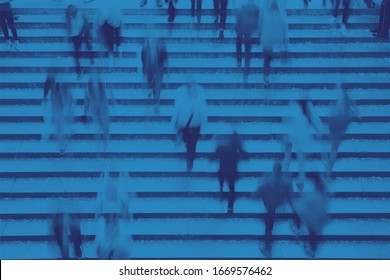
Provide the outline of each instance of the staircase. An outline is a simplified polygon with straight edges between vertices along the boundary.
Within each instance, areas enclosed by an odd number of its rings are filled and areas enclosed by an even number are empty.
[[[260,47],[255,44],[248,83],[242,82],[243,68],[237,68],[235,58],[234,9],[241,1],[229,1],[225,40],[218,39],[212,8],[212,1],[203,1],[203,15],[200,30],[196,30],[196,19],[190,16],[190,1],[179,1],[177,15],[173,28],[167,22],[167,8],[157,9],[152,0],[143,8],[138,8],[138,1],[123,1],[123,59],[117,58],[111,70],[107,67],[106,54],[100,46],[94,46],[96,64],[116,101],[110,104],[110,140],[106,152],[94,126],[82,123],[84,91],[87,83],[87,76],[77,79],[73,69],[72,45],[65,42],[64,2],[42,0],[38,1],[14,1],[14,13],[18,15],[16,25],[20,39],[20,51],[0,51],[0,259],[55,259],[61,256],[51,231],[52,219],[59,203],[67,205],[73,217],[80,220],[83,239],[83,258],[96,258],[95,236],[97,232],[95,216],[97,196],[102,181],[101,174],[109,165],[111,178],[119,183],[119,172],[128,174],[119,185],[128,196],[134,220],[126,226],[132,259],[197,258],[264,258],[259,249],[260,240],[264,240],[264,205],[250,196],[272,169],[273,162],[284,157],[284,147],[281,140],[286,130],[281,118],[289,115],[288,100],[311,99],[323,122],[328,119],[340,93],[337,86],[340,81],[355,102],[361,118],[352,121],[341,145],[330,183],[329,224],[325,227],[316,258],[331,259],[390,259],[390,44],[388,40],[373,38],[369,30],[378,20],[378,9],[355,6],[351,12],[347,34],[343,35],[338,29],[339,24],[330,22],[332,12],[329,6],[323,10],[320,0],[312,2],[305,10],[302,1],[287,1],[290,44],[288,61],[279,57],[273,60],[269,88],[264,88],[262,76],[263,55]],[[197,147],[197,155],[192,173],[186,172],[184,146],[177,145],[171,117],[178,88],[192,75],[203,87],[208,106],[208,121]],[[51,67],[62,73],[71,87],[76,105],[74,123],[65,155],[60,155],[52,134],[53,128],[44,121],[43,84]],[[227,188],[221,195],[216,175],[217,163],[210,161],[216,145],[214,137],[230,134],[232,124],[242,137],[250,159],[241,161],[234,214],[227,215]],[[141,44],[151,28],[166,42],[169,53],[159,114],[153,112],[153,100],[148,98],[147,84],[141,70]],[[273,258],[307,258],[302,245],[290,230],[291,208],[286,207],[277,214],[274,232]],[[306,148],[308,177],[318,170],[325,172],[320,152],[331,149],[327,135]],[[80,4],[88,18],[93,21],[97,3]],[[294,156],[290,168],[293,177],[297,178],[299,166]],[[86,58],[82,63],[86,73],[92,71]],[[312,187],[310,177],[305,184],[305,191],[310,191]],[[304,231],[302,240],[308,239]]]

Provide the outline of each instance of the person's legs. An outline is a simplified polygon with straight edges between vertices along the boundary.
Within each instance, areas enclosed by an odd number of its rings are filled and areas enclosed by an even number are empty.
[[[263,48],[264,62],[263,69],[264,81],[265,85],[268,85],[269,83],[270,65],[270,63],[272,59],[272,49],[265,48],[264,50]]]
[[[79,53],[82,41],[82,37],[80,36],[72,36],[71,39],[73,43],[74,49],[74,55],[76,66],[76,71],[79,76],[81,73],[81,67],[79,57],[80,54]]]
[[[175,17],[176,13],[176,10],[171,0],[169,3],[168,12],[169,16],[168,18],[168,22],[174,22]]]
[[[197,0],[197,22],[200,23],[201,21],[202,4],[202,0]]]
[[[162,86],[162,81],[163,73],[164,69],[163,66],[161,66],[156,70],[154,80],[154,98],[156,102],[156,106],[159,103],[161,90]]]
[[[220,0],[220,27],[223,31],[225,28],[227,13],[227,8],[228,0]]]
[[[349,16],[349,9],[351,1],[352,0],[343,0],[344,9],[342,21],[345,24],[347,24]]]
[[[200,133],[200,127],[192,127],[194,128],[189,128],[189,133],[187,141],[187,170],[190,171],[192,170],[193,162],[195,157],[197,141],[198,141]]]
[[[70,226],[70,237],[74,247],[74,250],[78,259],[79,258],[82,256],[81,246],[82,240],[80,228],[80,225],[73,222]]]
[[[225,179],[224,172],[221,170],[219,170],[218,175],[219,184],[220,188],[220,191],[223,192],[224,181]]]
[[[228,214],[232,214],[233,213],[235,197],[235,178],[233,178],[232,174],[228,174],[229,178],[228,177],[229,191],[228,209]]]
[[[4,14],[7,21],[8,25],[12,32],[14,41],[18,41],[18,37],[14,22],[14,16],[12,10],[7,10],[9,11],[5,11]]]
[[[340,4],[341,0],[336,0],[334,6],[333,16],[336,17],[337,17]]]
[[[273,228],[275,217],[275,209],[267,209],[267,212],[264,220],[265,224],[265,238],[264,251],[263,253],[267,256],[265,257],[270,257],[272,249],[272,236]]]
[[[104,36],[106,40],[106,45],[109,52],[109,53],[113,53],[114,41],[114,37],[113,39],[114,34],[114,30],[112,26],[106,21],[103,25],[102,28],[103,28]]]
[[[195,0],[191,0],[191,16],[194,17],[195,15]]]
[[[242,56],[242,47],[243,39],[243,35],[242,33],[238,33],[236,39],[236,57],[238,65],[241,66]]]
[[[245,52],[245,64],[244,75],[248,75],[249,73],[250,62],[251,56],[251,38],[250,34],[244,34],[244,38]]]
[[[7,42],[10,38],[9,37],[8,27],[5,19],[5,12],[1,11],[0,12],[0,23],[4,36],[4,37]]]
[[[121,32],[121,28],[120,26],[115,28],[114,27],[113,34],[113,38],[114,44],[116,45],[118,52],[120,47],[121,42],[121,38],[120,36]]]

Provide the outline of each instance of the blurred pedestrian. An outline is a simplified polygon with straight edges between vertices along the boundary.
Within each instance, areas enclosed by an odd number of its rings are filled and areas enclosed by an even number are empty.
[[[279,46],[279,49],[285,53],[287,53],[288,45],[288,39],[287,35],[288,27],[287,20],[286,11],[283,6],[280,5],[277,0],[266,0],[261,17],[260,32],[259,36],[263,49],[264,62],[263,69],[263,77],[265,86],[269,86],[270,63],[273,58],[274,48]]]
[[[106,86],[102,81],[100,76],[96,73],[91,73],[88,84],[88,88],[85,92],[84,105],[84,113],[87,117],[88,112],[91,111],[94,121],[98,126],[102,132],[103,136],[104,150],[106,150],[108,145],[110,130],[109,107],[109,101],[107,97]],[[114,100],[113,96],[111,99]]]
[[[348,96],[347,92],[344,89],[334,109],[331,117],[329,121],[329,135],[331,143],[331,149],[327,169],[328,173],[332,172],[335,162],[337,158],[337,154],[339,146],[349,125],[352,118],[355,117],[359,117],[355,104]]]
[[[184,142],[187,151],[186,155],[187,171],[191,171],[193,167],[193,162],[195,158],[196,147],[202,127],[204,127],[207,121],[206,108],[206,103],[200,93],[200,87],[192,81],[183,86],[178,89],[179,96],[175,103],[175,111],[172,120],[175,128],[177,132],[178,138]]]
[[[228,210],[228,214],[233,214],[235,195],[235,183],[238,178],[238,163],[239,159],[245,156],[245,152],[242,146],[241,140],[238,134],[235,132],[231,135],[230,135],[226,142],[221,144],[217,147],[215,156],[219,161],[219,168],[218,175],[220,190],[222,193],[225,180],[228,182],[229,190]]]
[[[80,61],[80,49],[84,40],[85,44],[86,43],[91,64],[94,65],[94,60],[92,50],[92,38],[91,34],[90,25],[85,17],[82,13],[74,4],[68,6],[66,10],[67,28],[69,37],[73,43],[74,49],[74,56],[76,64],[76,71],[79,77],[82,73]]]
[[[390,0],[382,0],[381,6],[380,7],[380,11],[379,22],[377,26],[370,30],[373,34],[373,36],[383,38],[388,38],[389,34],[390,22]]]
[[[214,9],[215,19],[214,23],[218,26],[219,30],[219,38],[224,38],[224,31],[226,23],[227,11],[228,0],[213,0]]]
[[[69,91],[68,86],[64,83],[63,78],[60,74],[54,72],[50,72],[47,77],[45,82],[44,89],[44,99],[45,101],[50,92],[50,96],[51,114],[51,119],[55,127],[56,135],[56,139],[59,145],[60,154],[64,154],[66,147],[66,136],[65,132],[66,128],[70,123],[73,115],[72,110],[72,97]]]
[[[238,10],[236,16],[236,31],[237,35],[236,42],[236,55],[238,66],[241,67],[242,59],[242,42],[245,46],[245,60],[244,79],[246,82],[249,72],[251,54],[252,36],[254,31],[257,29],[259,20],[259,8],[255,5],[253,0],[248,0],[246,4],[242,5]]]
[[[266,182],[262,184],[255,195],[260,198],[262,198],[266,211],[264,220],[265,226],[265,240],[264,245],[260,247],[261,252],[269,259],[272,255],[272,234],[275,218],[276,212],[278,208],[287,202],[291,204],[293,189],[291,182],[287,177],[282,171],[282,165],[278,162],[276,162],[273,167],[272,176],[264,181]]]
[[[109,57],[109,62],[110,68],[112,65],[113,57],[115,52],[121,53],[120,44],[121,46],[121,38],[120,33],[121,35],[122,14],[121,9],[113,2],[109,7],[105,6],[101,7],[98,13],[98,25],[101,31],[103,41],[108,49]]]
[[[328,220],[326,208],[327,208],[327,193],[326,195],[327,188],[325,179],[319,172],[315,172],[313,180],[314,186],[314,191],[301,193],[301,195],[293,200],[294,218],[291,227],[294,233],[298,236],[303,223],[307,227],[309,234],[309,245],[304,245],[304,248],[307,254],[310,258],[314,258],[317,252],[319,235],[321,234],[324,227]]]
[[[19,40],[16,28],[15,27],[13,11],[10,2],[14,0],[0,0],[0,23],[3,33],[7,46],[7,50],[11,50],[13,48],[16,50],[20,49],[19,48]],[[11,31],[13,36],[13,41],[11,42],[9,34],[8,27]]]
[[[291,101],[289,105],[289,109],[290,115],[285,120],[285,126],[287,129],[287,133],[285,143],[284,169],[288,170],[291,157],[292,148],[294,147],[299,164],[298,181],[297,185],[299,189],[303,189],[304,185],[306,164],[304,150],[313,145],[315,137],[319,138],[327,131],[319,117],[316,113],[313,104],[308,100],[300,100],[299,102]]]
[[[150,37],[145,42],[143,46],[142,52],[142,56],[143,72],[147,79],[149,89],[151,90],[153,97],[155,101],[155,112],[159,111],[157,107],[159,103],[162,84],[163,75],[164,71],[164,67],[167,62],[167,52],[165,44],[158,38]]]

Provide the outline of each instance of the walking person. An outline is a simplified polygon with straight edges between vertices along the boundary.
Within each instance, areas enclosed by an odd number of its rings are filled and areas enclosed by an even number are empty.
[[[379,22],[377,26],[370,30],[372,31],[373,36],[383,38],[388,38],[389,34],[390,22],[390,0],[382,0],[382,2],[380,8]]]
[[[219,38],[223,39],[224,37],[224,31],[226,23],[227,14],[227,10],[228,0],[213,0],[214,11],[215,19],[214,23],[218,26],[219,30]]]
[[[309,233],[309,245],[304,244],[304,248],[308,257],[315,258],[318,247],[318,241],[324,227],[328,220],[326,208],[327,208],[327,197],[326,192],[327,188],[325,179],[319,172],[315,172],[313,180],[314,186],[314,191],[302,193],[299,197],[295,198],[292,203],[294,212],[294,218],[291,227],[292,230],[298,237],[303,223],[307,228]]]
[[[87,47],[88,53],[89,58],[92,65],[94,64],[94,60],[92,50],[92,38],[89,24],[85,16],[81,12],[75,5],[69,5],[66,10],[67,28],[69,37],[73,44],[74,48],[74,56],[76,64],[76,72],[79,77],[81,76],[82,72],[80,61],[80,49],[84,41]]]
[[[245,46],[245,58],[244,81],[246,82],[248,77],[250,64],[251,54],[252,36],[254,32],[258,26],[259,18],[259,10],[255,4],[253,0],[248,0],[248,2],[239,8],[236,15],[236,35],[237,33],[236,42],[236,53],[237,63],[239,67],[241,67],[242,59],[242,42]]]
[[[188,82],[185,86],[178,89],[180,96],[175,103],[175,111],[172,120],[178,136],[184,143],[186,147],[186,159],[187,171],[191,171],[193,168],[193,164],[195,157],[197,143],[201,132],[201,128],[205,126],[207,120],[206,109],[206,103],[201,95],[199,86],[192,82]]]
[[[101,7],[98,13],[98,25],[100,28],[100,32],[102,35],[102,40],[105,44],[107,48],[109,56],[109,66],[112,67],[113,61],[113,57],[115,52],[122,53],[120,48],[121,44],[121,35],[122,13],[119,7],[115,3],[110,5],[110,7],[105,6]]]
[[[219,166],[218,177],[219,181],[220,191],[223,192],[224,182],[227,181],[229,186],[228,205],[228,214],[233,214],[235,195],[235,183],[238,178],[238,163],[239,159],[245,156],[245,151],[243,150],[241,140],[238,134],[235,132],[227,139],[226,143],[221,144],[217,147],[216,151],[215,156],[219,161]]]
[[[167,52],[165,44],[161,40],[157,38],[150,37],[146,41],[143,46],[142,53],[142,58],[143,72],[146,77],[148,84],[148,86],[152,93],[152,95],[155,101],[155,111],[158,112],[158,106],[160,99],[160,95],[162,86],[162,82],[164,70],[164,66],[166,65],[167,61]]]
[[[259,248],[265,257],[269,258],[272,256],[272,244],[273,240],[272,235],[276,212],[280,207],[287,202],[291,204],[293,189],[291,182],[282,172],[282,166],[280,162],[276,162],[273,167],[272,173],[271,177],[266,180],[265,183],[260,186],[255,196],[262,199],[266,210],[264,221],[265,225],[265,240],[264,244]]]
[[[13,47],[15,50],[19,50],[19,40],[16,28],[15,27],[13,11],[10,2],[14,0],[0,0],[0,23],[3,33],[7,46],[7,50],[11,50]],[[10,40],[9,32],[8,27],[11,31],[13,36],[13,41]]]
[[[263,66],[263,75],[264,85],[267,86],[269,85],[269,77],[271,64],[274,54],[274,48],[278,47],[282,51],[286,54],[288,47],[288,40],[287,33],[288,29],[286,11],[276,0],[267,0],[263,8],[263,12],[261,16],[260,32],[259,36],[261,44],[263,48],[264,63]]]

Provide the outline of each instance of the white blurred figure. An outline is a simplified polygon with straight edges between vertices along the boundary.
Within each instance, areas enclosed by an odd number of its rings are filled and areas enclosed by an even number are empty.
[[[187,171],[191,171],[193,167],[193,162],[195,158],[196,147],[201,131],[207,123],[207,105],[202,95],[200,86],[195,83],[195,81],[191,81],[178,89],[179,96],[175,102],[175,109],[172,121],[177,133],[186,146],[187,153],[186,155]]]
[[[46,111],[44,115],[52,117],[50,118],[55,130],[55,137],[58,143],[60,153],[62,154],[65,152],[67,143],[66,142],[66,131],[70,125],[73,115],[72,97],[69,91],[68,87],[65,83],[64,76],[59,73],[53,72],[49,73],[47,78],[45,82],[44,91],[44,107]],[[46,103],[46,99],[50,94],[50,104]],[[47,111],[51,111],[50,113]]]
[[[306,226],[309,233],[309,245],[304,245],[305,251],[310,258],[315,258],[318,246],[318,236],[322,234],[323,229],[328,220],[327,209],[327,202],[328,198],[327,191],[327,183],[324,177],[319,172],[315,172],[313,180],[314,186],[314,191],[310,192],[304,192],[299,196],[297,198],[293,199],[292,206],[295,212],[293,222],[291,225],[292,230],[297,235],[299,235],[302,223]]]
[[[109,108],[109,101],[107,95],[106,85],[103,83],[99,74],[95,72],[92,72],[88,84],[88,88],[85,93],[84,106],[84,112],[86,116],[90,110],[91,111],[93,120],[97,125],[102,132],[103,136],[103,142],[105,151],[108,144],[110,131]],[[114,100],[114,99],[111,93],[111,99]]]
[[[299,172],[297,185],[299,189],[303,189],[305,177],[305,167],[304,148],[314,144],[314,138],[312,134],[313,127],[317,137],[323,136],[321,135],[325,133],[325,128],[317,114],[311,101],[305,100],[297,101],[290,101],[289,107],[290,109],[290,115],[285,120],[285,126],[287,129],[287,133],[285,141],[285,149],[284,168],[287,172],[290,162],[292,149],[294,146],[299,165]]]
[[[98,196],[98,205],[97,214],[98,230],[96,238],[97,252],[98,259],[128,259],[130,256],[130,245],[131,239],[128,237],[126,228],[129,221],[131,223],[131,216],[129,213],[129,200],[127,194],[124,189],[123,181],[126,176],[125,174],[121,173],[119,179],[119,183],[114,181],[110,176],[109,172],[107,171],[102,174],[102,188]]]
[[[329,133],[331,144],[331,149],[327,169],[328,173],[332,172],[337,156],[337,152],[340,144],[345,133],[350,123],[352,117],[359,117],[356,107],[353,101],[348,96],[347,91],[342,91],[339,99],[334,109],[331,117],[329,123]],[[338,87],[341,88],[341,85]]]
[[[99,30],[97,32],[101,34],[102,40],[106,47],[108,51],[109,59],[109,67],[111,68],[113,64],[114,53],[117,52],[121,55],[121,37],[122,13],[117,1],[109,2],[101,2],[99,12],[98,10],[97,22]]]
[[[266,0],[263,7],[262,12],[260,19],[260,33],[259,35],[261,44],[263,48],[264,64],[263,68],[264,76],[264,83],[267,87],[269,84],[269,80],[270,64],[273,57],[274,49],[276,50],[277,47],[286,54],[288,49],[288,27],[287,18],[284,1],[279,2],[276,0]]]

